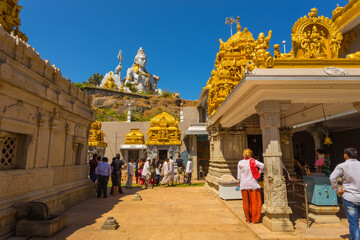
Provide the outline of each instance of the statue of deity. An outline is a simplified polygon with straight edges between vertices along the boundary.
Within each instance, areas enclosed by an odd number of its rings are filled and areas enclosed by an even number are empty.
[[[147,57],[142,47],[140,47],[134,60],[132,67],[127,70],[127,74],[125,80],[124,78],[124,83],[125,87],[129,82],[131,85],[135,85],[138,90],[139,91],[143,91],[147,92],[151,91],[155,91],[157,83],[159,80],[161,78],[155,75],[152,75],[146,71],[145,67],[146,65]]]

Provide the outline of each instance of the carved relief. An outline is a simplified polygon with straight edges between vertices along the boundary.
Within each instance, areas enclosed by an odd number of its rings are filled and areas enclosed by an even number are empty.
[[[101,130],[101,122],[97,121],[92,123],[89,138],[88,145],[91,146],[107,147],[107,144],[104,140],[105,133]],[[80,126],[77,126],[74,128],[78,127]]]
[[[222,39],[219,40],[220,44],[219,51],[216,57],[214,69],[211,73],[211,76],[208,81],[206,86],[209,90],[207,102],[208,106],[208,114],[212,116],[228,96],[243,77],[245,72],[250,72],[256,68],[268,68],[273,67],[274,63],[272,55],[267,50],[269,47],[269,42],[271,38],[272,32],[271,30],[266,37],[264,33],[260,33],[256,41],[246,27],[242,32],[240,24],[238,21],[237,28],[237,33],[230,37],[227,42],[223,42]]]
[[[173,117],[169,114],[165,112],[163,112],[150,120],[150,127],[147,132],[148,136],[148,140],[146,141],[146,145],[181,145],[181,139],[180,141],[181,134],[180,130],[178,128],[178,120]]]
[[[292,40],[293,48],[292,52],[295,58],[303,58],[307,59],[311,58],[316,59],[336,59],[339,55],[339,51],[343,38],[342,34],[332,20],[323,16],[317,18],[317,9],[314,7],[308,15],[309,17],[305,16],[301,18],[295,23],[293,27],[291,36]],[[277,52],[277,56],[279,55]]]
[[[24,106],[24,105],[23,101],[19,100],[18,99],[17,103],[6,107],[3,109],[3,115],[2,117],[23,122],[30,123],[34,123],[35,121],[34,117]]]
[[[131,129],[131,132],[126,134],[125,144],[144,144],[144,134],[141,133],[139,129]]]

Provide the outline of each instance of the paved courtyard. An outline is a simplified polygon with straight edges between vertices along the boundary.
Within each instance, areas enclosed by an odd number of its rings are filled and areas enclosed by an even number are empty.
[[[207,239],[258,239],[254,233],[249,229],[247,225],[234,216],[229,209],[224,206],[219,200],[211,195],[202,187],[167,187],[144,190],[138,188],[129,190],[124,188],[127,194],[121,194],[116,197],[110,196],[105,199],[92,198],[67,210],[68,220],[68,227],[49,239],[162,239]],[[108,216],[114,216],[121,226],[116,230],[101,230],[101,226]],[[132,196],[136,191],[140,193],[143,199],[141,202],[132,202]]]

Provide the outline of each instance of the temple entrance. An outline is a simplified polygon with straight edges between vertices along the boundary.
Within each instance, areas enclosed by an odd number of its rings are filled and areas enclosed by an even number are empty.
[[[167,159],[168,151],[166,150],[159,150],[159,159],[161,162],[165,161],[166,157]]]
[[[134,161],[138,160],[139,158],[139,150],[128,150],[128,158],[129,160],[134,159]]]
[[[253,154],[253,158],[258,159],[256,160],[262,161],[263,148],[262,139],[262,135],[247,135],[248,144],[248,148],[249,148],[252,150]]]

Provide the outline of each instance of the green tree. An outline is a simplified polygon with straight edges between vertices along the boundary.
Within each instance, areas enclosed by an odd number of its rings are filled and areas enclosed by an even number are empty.
[[[95,86],[96,86],[100,85],[101,81],[103,78],[103,74],[95,73],[91,75],[88,79],[87,83],[91,84]]]

